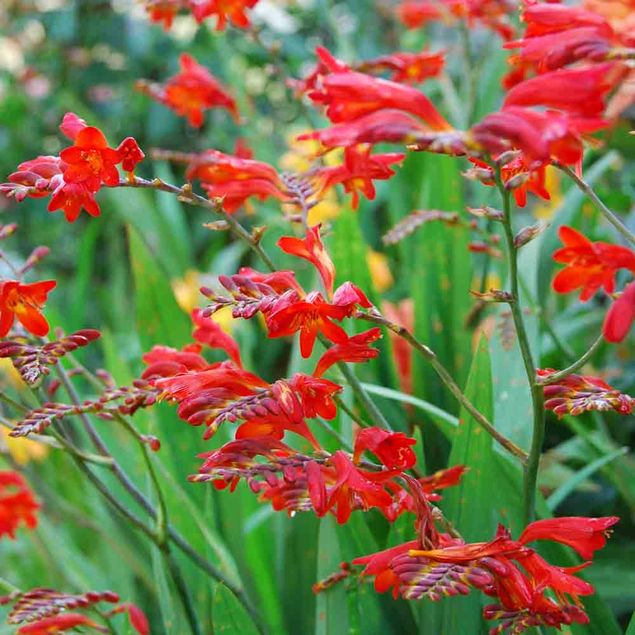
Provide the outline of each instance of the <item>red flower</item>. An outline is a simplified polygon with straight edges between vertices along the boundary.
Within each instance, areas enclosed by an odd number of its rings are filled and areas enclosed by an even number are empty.
[[[66,183],[62,182],[54,191],[47,209],[51,212],[62,210],[67,221],[71,223],[75,222],[84,208],[91,217],[98,217],[100,214],[100,208],[96,200],[93,192],[88,188],[84,182],[80,183]]]
[[[78,613],[61,613],[54,616],[45,618],[18,628],[17,635],[52,635],[63,632],[83,626],[87,627],[99,632],[106,633],[111,632],[106,628],[101,626],[86,616]]]
[[[203,111],[215,107],[226,108],[237,121],[238,113],[235,101],[224,86],[204,67],[188,54],[182,54],[179,58],[180,66],[180,72],[168,79],[165,85],[138,82],[137,87],[175,111],[178,115],[186,117],[190,126],[199,127],[203,124]]]
[[[388,70],[394,72],[390,79],[394,82],[411,83],[423,82],[427,78],[437,77],[442,72],[445,61],[443,52],[432,53],[428,51],[423,51],[419,53],[399,52],[365,61],[358,65],[359,70],[365,72],[375,72],[379,70]]]
[[[436,496],[433,492],[457,485],[467,469],[464,465],[458,465],[450,468],[440,470],[427,477],[419,478],[418,480],[429,500],[433,500],[432,496]]]
[[[387,180],[396,173],[389,166],[403,161],[405,155],[400,153],[381,154],[370,156],[371,146],[358,145],[345,148],[344,165],[324,168],[317,173],[323,181],[323,188],[327,189],[337,184],[343,184],[346,192],[352,194],[352,209],[357,209],[359,202],[359,192],[363,193],[367,199],[371,200],[375,199],[375,190],[372,180]]]
[[[192,12],[198,22],[212,15],[217,17],[216,30],[224,30],[228,21],[238,28],[249,28],[250,22],[245,9],[252,8],[257,4],[258,0],[191,0]]]
[[[134,604],[129,602],[126,602],[119,605],[109,612],[109,615],[127,612],[130,624],[135,631],[140,635],[150,635],[150,626],[147,618],[144,612],[139,607]]]
[[[297,137],[299,141],[311,139],[319,140],[322,146],[327,150],[338,147],[346,147],[364,143],[373,144],[384,142],[408,144],[416,141],[417,137],[427,129],[419,120],[399,110],[391,109],[383,109],[358,118],[353,121],[340,124],[321,130],[302,134]]]
[[[198,371],[208,369],[210,365],[200,354],[201,345],[189,345],[182,350],[178,350],[170,347],[156,345],[148,352],[143,355],[142,360],[149,366],[142,375],[142,379],[151,380],[179,375],[192,371]]]
[[[123,169],[127,172],[134,172],[135,166],[144,159],[145,155],[139,146],[136,140],[132,137],[126,137],[118,146],[117,151],[119,154]]]
[[[366,510],[372,507],[377,507],[381,508],[390,506],[392,502],[392,497],[376,480],[381,479],[385,480],[392,475],[372,474],[355,467],[347,455],[341,451],[336,451],[330,459],[331,468],[325,468],[314,462],[308,463],[306,469],[308,480],[310,497],[315,511],[319,518],[334,508],[338,524],[346,523],[352,511],[359,508]]]
[[[416,464],[417,458],[411,447],[416,444],[416,440],[408,437],[402,433],[395,433],[375,427],[361,429],[355,438],[353,461],[358,463],[364,451],[369,451],[373,454],[388,468],[398,468],[402,470],[409,469]]]
[[[604,336],[607,341],[615,343],[620,342],[625,338],[632,325],[635,320],[635,282],[632,282],[626,286],[621,294],[613,303],[609,309],[606,316],[603,327]]]
[[[198,178],[210,197],[223,197],[223,206],[226,212],[231,213],[243,205],[248,197],[255,196],[262,200],[273,197],[283,200],[285,195],[282,189],[282,183],[276,170],[270,165],[264,162],[238,156],[229,155],[216,150],[209,150],[196,156],[189,165],[186,174],[187,178],[191,180]]]
[[[313,374],[316,377],[320,377],[334,364],[340,361],[351,362],[361,362],[376,358],[379,354],[378,350],[368,345],[383,336],[380,328],[374,328],[367,331],[351,337],[344,344],[337,344],[328,348],[326,352],[319,359]]]
[[[545,186],[546,181],[545,166],[541,166],[536,169],[531,169],[522,153],[501,167],[501,177],[504,184],[511,185],[512,179],[524,178],[519,185],[513,188],[514,196],[518,207],[525,207],[527,200],[527,191],[546,200],[550,200],[550,195]],[[495,180],[494,171],[486,162],[473,158],[468,159],[477,166],[478,176],[469,171],[463,174],[469,178],[477,178],[484,184],[488,186],[495,186]]]
[[[508,92],[503,105],[504,109],[510,106],[544,106],[561,110],[573,115],[592,118],[602,116],[605,108],[604,98],[623,76],[624,68],[617,63],[605,63],[579,68],[552,71],[527,80],[515,86]]]
[[[284,252],[309,261],[315,266],[322,279],[324,286],[329,297],[332,296],[335,277],[335,268],[333,263],[323,245],[320,234],[320,230],[321,224],[313,227],[308,228],[304,239],[286,236],[279,239],[277,245]]]
[[[36,512],[40,507],[27,484],[19,473],[11,471],[0,471],[0,538],[4,536],[15,539],[15,532],[22,523],[31,529],[37,527],[37,519]]]
[[[586,560],[592,559],[595,551],[603,548],[606,543],[606,539],[610,534],[609,528],[618,523],[620,518],[614,516],[600,518],[566,517],[547,519],[536,521],[527,526],[518,539],[523,545],[536,540],[551,540],[568,545],[578,552],[580,556]]]
[[[628,248],[603,242],[593,242],[569,226],[562,226],[559,230],[559,236],[565,246],[555,251],[553,257],[557,262],[566,263],[566,267],[557,273],[553,281],[553,289],[559,293],[568,293],[581,287],[580,300],[585,302],[590,298],[602,287],[609,293],[613,293],[615,285],[615,276],[618,269],[625,268],[635,273],[635,253]]]
[[[581,160],[583,152],[582,135],[600,130],[607,125],[602,119],[589,119],[576,118],[564,113],[552,111],[539,112],[528,108],[510,106],[502,110],[488,115],[468,132],[467,143],[474,150],[496,155],[512,148],[521,149],[532,168],[553,158],[567,165],[574,165]]]
[[[290,336],[300,330],[300,350],[303,357],[307,358],[311,355],[318,333],[322,334],[331,341],[340,344],[345,343],[348,339],[346,332],[331,320],[341,321],[348,313],[347,308],[326,302],[319,292],[312,292],[306,296],[304,300],[293,302],[277,310],[267,318],[268,337],[274,338]]]
[[[54,280],[43,281],[29,284],[24,284],[17,281],[11,280],[0,283],[0,337],[5,337],[11,328],[16,317],[28,332],[41,337],[47,335],[49,331],[49,326],[41,311],[46,301],[48,294],[57,284]]]
[[[92,192],[96,192],[102,184],[113,186],[119,184],[119,174],[116,166],[121,159],[117,150],[110,148],[103,133],[96,127],[88,126],[79,129],[74,140],[74,145],[63,150],[60,154],[60,158],[67,166],[63,168],[64,180],[68,183],[81,183]]]
[[[438,112],[432,103],[422,92],[395,82],[374,77],[353,71],[331,73],[323,78],[320,86],[308,95],[313,101],[326,107],[326,114],[333,123],[351,122],[363,116],[385,109],[395,109],[413,114],[419,117],[433,130],[448,130],[452,128]]]
[[[158,23],[162,23],[163,28],[167,31],[172,25],[175,16],[184,5],[183,0],[146,0],[145,8],[149,15],[150,21]]]

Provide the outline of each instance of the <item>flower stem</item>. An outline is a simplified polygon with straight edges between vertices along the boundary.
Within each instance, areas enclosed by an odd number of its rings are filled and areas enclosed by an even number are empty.
[[[422,343],[409,331],[404,327],[390,321],[378,313],[365,313],[360,311],[354,315],[358,318],[384,326],[406,341],[428,361],[441,380],[461,405],[474,417],[475,421],[499,443],[502,447],[521,460],[523,464],[527,461],[527,453],[506,437],[500,433],[490,421],[477,409],[465,395],[445,367],[438,359],[435,353],[426,345]]]
[[[589,349],[578,359],[565,369],[551,374],[547,376],[536,379],[536,382],[541,385],[547,385],[555,383],[565,378],[579,369],[589,360],[602,344],[605,341],[603,335],[600,335],[593,343]]]
[[[501,177],[500,167],[496,166],[496,183],[503,199],[503,208],[505,220],[503,224],[508,257],[511,292],[510,306],[531,395],[533,418],[531,445],[524,473],[523,500],[524,517],[526,525],[535,518],[535,503],[538,471],[545,430],[545,416],[543,387],[536,380],[536,367],[532,354],[520,302],[518,267],[518,249],[515,244],[511,218],[511,193],[506,189]]]
[[[589,199],[593,202],[595,206],[601,213],[615,228],[626,240],[635,245],[635,234],[627,228],[618,216],[609,208],[604,203],[598,196],[591,185],[576,174],[574,170],[562,164],[556,166],[565,173]]]
[[[0,592],[7,594],[16,594],[20,592],[20,589],[18,588],[3,577],[0,577]]]

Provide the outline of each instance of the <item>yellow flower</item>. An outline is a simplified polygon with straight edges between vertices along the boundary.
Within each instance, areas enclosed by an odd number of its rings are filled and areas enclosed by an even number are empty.
[[[32,460],[39,461],[44,459],[49,454],[49,447],[42,443],[25,437],[19,438],[14,438],[9,436],[10,429],[0,425],[0,451],[9,453],[18,465],[24,465]]]
[[[388,257],[384,254],[368,249],[366,256],[367,263],[373,284],[377,292],[381,293],[393,286],[394,280],[388,264]]]
[[[182,310],[189,314],[192,310],[198,306],[201,295],[199,290],[201,285],[200,282],[200,273],[195,270],[188,270],[183,278],[172,281],[172,288],[177,302]]]

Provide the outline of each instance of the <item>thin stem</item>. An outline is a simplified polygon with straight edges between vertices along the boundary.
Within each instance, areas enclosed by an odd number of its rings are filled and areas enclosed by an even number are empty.
[[[18,402],[10,397],[5,393],[0,390],[0,400],[6,403],[16,410],[23,413],[28,412],[29,408]]]
[[[190,593],[181,571],[170,549],[169,545],[166,541],[160,548],[168,566],[173,581],[184,608],[193,635],[202,635],[202,631],[199,622]]]
[[[457,400],[472,416],[478,424],[492,436],[502,447],[521,460],[523,464],[527,461],[527,453],[498,431],[490,421],[477,409],[465,395],[447,370],[439,360],[434,352],[429,347],[422,343],[409,331],[404,327],[389,320],[377,313],[356,312],[355,317],[384,326],[406,341],[428,361],[441,380]]]
[[[115,187],[127,187],[151,189],[163,191],[176,195],[180,201],[210,210],[221,217],[228,225],[231,232],[238,238],[248,244],[251,249],[260,257],[271,270],[275,269],[273,262],[262,248],[259,243],[233,216],[226,213],[222,208],[222,201],[218,199],[210,200],[193,192],[190,184],[186,184],[180,187],[167,183],[157,178],[150,181],[138,177],[134,177],[128,180],[122,180]]]
[[[590,184],[576,174],[574,170],[562,164],[557,164],[557,167],[565,173],[589,199],[593,202],[595,206],[600,212],[615,228],[626,240],[635,245],[635,234],[628,229],[617,215],[605,205],[603,201],[598,196]]]
[[[506,189],[501,177],[500,167],[497,166],[495,171],[497,185],[503,199],[503,208],[505,219],[503,224],[508,257],[511,292],[510,306],[531,395],[533,416],[531,446],[524,474],[523,500],[524,514],[526,525],[535,518],[535,502],[537,483],[537,477],[545,430],[544,388],[536,382],[536,367],[532,354],[520,302],[518,267],[518,249],[515,244],[511,218],[511,192]]]
[[[0,576],[0,591],[6,594],[16,594],[20,593],[20,589],[14,585],[4,578]]]
[[[598,349],[604,341],[603,335],[600,335],[593,343],[591,346],[581,357],[566,368],[560,371],[556,372],[544,377],[537,378],[536,382],[541,385],[547,385],[556,383],[570,375],[585,365]]]

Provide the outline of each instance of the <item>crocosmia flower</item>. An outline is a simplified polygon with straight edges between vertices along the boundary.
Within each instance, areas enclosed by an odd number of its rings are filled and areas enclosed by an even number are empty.
[[[74,145],[60,152],[60,159],[67,165],[63,172],[65,183],[81,183],[92,192],[98,191],[102,183],[112,186],[117,185],[119,181],[119,174],[116,166],[121,160],[119,153],[114,149],[109,147],[104,134],[96,127],[88,126],[79,130],[74,141]]]
[[[15,538],[16,531],[22,524],[32,529],[37,526],[37,518],[36,513],[40,506],[22,476],[14,471],[0,471],[0,539],[4,536]]]
[[[48,294],[56,285],[56,281],[50,280],[27,284],[12,280],[0,282],[0,337],[5,337],[11,328],[16,317],[28,332],[41,337],[47,335],[49,331],[49,325],[41,311],[47,299]]]
[[[618,269],[625,268],[635,273],[635,253],[628,248],[599,241],[594,243],[577,231],[567,226],[562,226],[559,230],[559,236],[565,246],[555,251],[553,255],[555,261],[568,265],[554,276],[553,289],[559,293],[568,293],[577,289],[581,289],[580,300],[587,302],[602,286],[607,293],[613,293],[615,285],[615,276]]]
[[[87,627],[97,632],[104,633],[111,632],[107,628],[98,624],[93,620],[82,614],[78,613],[61,613],[54,616],[45,618],[18,628],[17,635],[52,635],[72,630],[81,627]]]
[[[179,115],[187,118],[189,124],[194,127],[202,126],[204,119],[203,112],[214,107],[220,107],[229,110],[234,119],[238,120],[238,113],[235,101],[226,88],[203,66],[188,54],[182,54],[179,59],[180,65],[180,72],[168,79],[165,84],[157,84],[141,80],[136,83],[137,88],[173,110]]]

